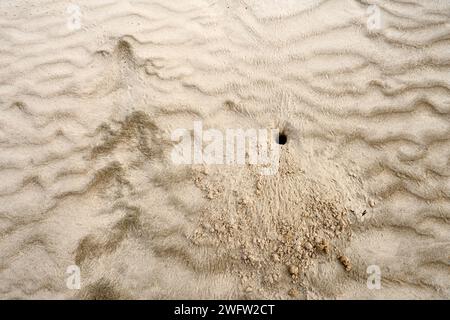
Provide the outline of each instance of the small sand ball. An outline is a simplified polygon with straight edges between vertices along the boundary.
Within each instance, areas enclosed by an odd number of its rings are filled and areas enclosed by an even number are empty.
[[[318,242],[317,243],[317,248],[322,251],[326,254],[328,255],[330,252],[330,246],[328,242],[325,240],[323,239]]]
[[[299,291],[297,289],[293,288],[288,291],[288,295],[294,298],[299,296]]]
[[[298,266],[292,265],[289,268],[289,273],[293,276],[297,276],[299,272],[299,270]]]
[[[339,261],[341,262],[344,267],[346,271],[350,271],[352,268],[351,262],[350,261],[348,257],[342,255],[338,257]]]

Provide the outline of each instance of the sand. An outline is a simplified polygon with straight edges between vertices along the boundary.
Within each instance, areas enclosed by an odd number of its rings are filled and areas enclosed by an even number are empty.
[[[107,1],[2,1],[0,10],[0,299],[273,299],[450,299],[450,1],[257,0]],[[279,170],[273,175],[262,175],[258,165],[174,165],[170,155],[176,144],[170,137],[176,128],[192,129],[195,121],[223,132],[228,128],[272,128],[284,133],[288,142],[280,147]],[[80,270],[80,289],[67,285],[72,272],[74,266]]]

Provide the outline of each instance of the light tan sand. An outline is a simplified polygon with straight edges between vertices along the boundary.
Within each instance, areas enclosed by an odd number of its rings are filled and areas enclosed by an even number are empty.
[[[450,298],[450,1],[420,1],[285,0],[73,1],[80,10],[79,24],[69,1],[0,1],[0,298],[112,298],[150,299],[157,298],[259,298],[294,299]],[[280,169],[275,176],[261,176],[255,166],[175,166],[170,160],[172,130],[192,127],[195,120],[201,120],[205,128],[278,128],[288,135],[288,143],[281,147]],[[71,290],[66,286],[68,265],[81,267],[81,290]],[[373,264],[381,270],[381,289],[369,289],[367,268]],[[368,27],[368,6],[374,2],[380,11],[381,26],[374,30]]]

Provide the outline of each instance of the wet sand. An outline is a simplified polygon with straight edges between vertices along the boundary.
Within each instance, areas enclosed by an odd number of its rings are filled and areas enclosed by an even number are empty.
[[[379,299],[450,299],[450,3],[446,1],[379,1],[374,8],[371,1],[184,0],[180,1],[75,1],[23,1],[1,1],[0,7],[0,298],[42,299],[233,299]],[[201,121],[204,128],[275,128],[286,134],[288,142],[280,147],[279,171],[273,176],[262,176],[255,165],[174,165],[170,157],[174,144],[170,134],[177,128],[192,129],[194,121]],[[81,290],[68,289],[66,269],[72,264],[80,267]],[[369,265],[380,269],[381,289],[370,289],[367,284]]]

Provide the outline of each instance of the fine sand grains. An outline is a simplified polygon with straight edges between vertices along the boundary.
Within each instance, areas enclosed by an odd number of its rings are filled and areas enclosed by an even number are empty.
[[[383,298],[450,299],[450,191],[450,0],[238,0],[97,0],[0,0],[0,298],[164,299],[261,298],[304,299]],[[262,176],[257,165],[176,165],[169,156],[176,143],[170,137],[177,128],[192,130],[194,121],[200,121],[205,129],[278,129],[286,135],[277,174]],[[79,268],[81,283],[79,290],[67,286],[70,271]],[[371,287],[367,280],[379,277],[381,286]]]
[[[325,163],[318,164],[315,168],[304,169],[296,156],[303,154],[292,145],[288,145],[282,147],[279,173],[273,176],[264,176],[258,173],[259,168],[248,165],[244,168],[232,170],[198,168],[194,169],[194,179],[196,186],[202,190],[209,202],[202,210],[199,226],[191,237],[193,244],[200,246],[214,246],[219,254],[227,257],[229,271],[237,274],[241,279],[243,291],[250,296],[275,297],[281,293],[294,297],[299,296],[299,292],[306,293],[307,281],[304,275],[319,257],[334,263],[339,259],[347,271],[351,271],[350,262],[338,253],[346,247],[351,238],[352,203],[346,199],[355,199],[362,186],[355,182],[349,190],[339,190],[339,184],[332,182],[338,179],[340,172],[336,169],[334,177],[326,177],[327,173],[320,170]],[[296,285],[289,291],[282,289],[289,285]],[[322,157],[317,157],[317,162],[326,161]],[[248,292],[247,287],[259,289]],[[354,194],[346,198],[347,192]]]

